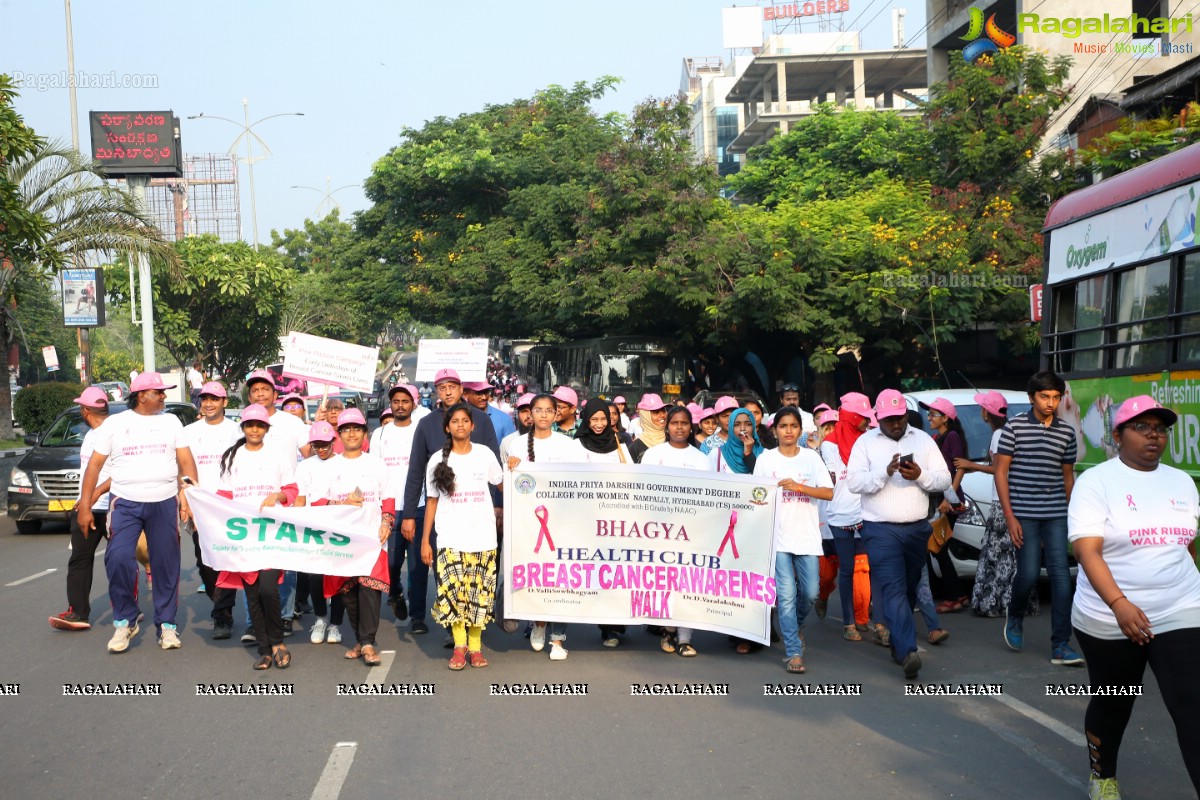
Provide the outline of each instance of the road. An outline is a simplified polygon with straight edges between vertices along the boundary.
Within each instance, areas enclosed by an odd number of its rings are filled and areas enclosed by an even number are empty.
[[[186,548],[178,651],[160,652],[147,624],[124,655],[106,653],[110,619],[102,564],[97,563],[92,631],[67,633],[50,630],[45,618],[63,609],[68,538],[61,528],[19,537],[8,518],[0,518],[1,686],[19,685],[19,694],[0,696],[5,735],[0,754],[0,797],[75,798],[106,796],[205,798],[233,796],[303,798],[490,796],[500,798],[716,797],[734,795],[794,797],[1057,798],[1086,796],[1087,760],[1081,733],[1084,699],[1046,696],[1046,683],[1084,684],[1085,671],[1049,665],[1049,616],[1027,620],[1025,653],[1011,653],[1001,642],[1001,622],[954,614],[943,620],[952,638],[925,654],[921,682],[1003,684],[1000,697],[905,696],[905,680],[880,647],[842,641],[835,594],[828,619],[806,626],[808,675],[787,676],[779,647],[739,657],[723,636],[699,632],[695,642],[701,656],[688,660],[660,653],[656,638],[637,632],[616,650],[605,650],[587,625],[569,629],[570,659],[555,663],[529,649],[524,638],[491,628],[483,636],[490,668],[447,671],[440,630],[415,638],[386,612],[379,639],[385,663],[374,670],[343,659],[340,645],[312,645],[301,634],[289,640],[295,661],[288,671],[252,672],[252,652],[234,641],[212,642],[207,602]],[[1150,676],[1121,751],[1126,798],[1177,798],[1190,793],[1171,724]],[[586,683],[587,696],[492,697],[491,683]],[[216,683],[292,684],[293,697],[198,697],[196,685]],[[161,696],[123,697],[64,696],[64,685],[117,683],[161,684]],[[433,696],[339,697],[339,683],[433,684]],[[631,696],[632,683],[728,684],[728,696]],[[861,696],[766,697],[764,684],[861,685]]]

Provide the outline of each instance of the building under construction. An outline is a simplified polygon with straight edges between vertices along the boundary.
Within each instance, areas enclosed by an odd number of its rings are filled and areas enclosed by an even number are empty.
[[[192,235],[214,234],[223,242],[234,242],[241,239],[240,203],[237,162],[234,156],[223,154],[185,155],[183,162],[183,178],[153,178],[146,193],[147,210],[157,226],[168,240],[177,241]]]

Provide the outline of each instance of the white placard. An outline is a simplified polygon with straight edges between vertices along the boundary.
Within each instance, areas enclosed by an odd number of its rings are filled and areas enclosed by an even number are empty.
[[[376,365],[378,360],[378,349],[353,344],[293,331],[288,334],[284,349],[285,353],[282,374],[286,377],[294,377],[368,393],[373,392]]]
[[[48,372],[53,372],[59,369],[59,362],[55,346],[46,346],[41,349]]]
[[[419,342],[417,366],[414,381],[419,382],[426,382],[434,380],[438,371],[442,369],[455,369],[462,381],[483,381],[487,379],[486,370],[487,366],[488,344],[487,339],[477,339],[423,339]]]

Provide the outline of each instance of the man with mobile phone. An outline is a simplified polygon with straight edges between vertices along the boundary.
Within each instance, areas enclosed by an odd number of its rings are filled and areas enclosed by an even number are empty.
[[[879,427],[862,435],[853,446],[847,466],[847,488],[860,496],[862,507],[862,540],[870,562],[873,603],[890,632],[890,646],[895,662],[902,665],[906,679],[916,679],[921,666],[916,644],[913,608],[931,531],[928,494],[948,489],[952,478],[934,440],[929,435],[908,425],[908,409],[902,393],[889,388],[879,394],[874,410]]]

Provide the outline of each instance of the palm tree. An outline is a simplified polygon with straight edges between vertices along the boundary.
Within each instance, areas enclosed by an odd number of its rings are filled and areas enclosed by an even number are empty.
[[[173,248],[140,209],[131,193],[108,183],[99,165],[69,147],[53,143],[42,143],[36,149],[3,164],[6,180],[17,187],[25,208],[45,221],[45,235],[33,258],[5,260],[6,274],[0,281],[0,341],[7,350],[20,328],[19,309],[13,303],[16,283],[24,274],[47,280],[63,265],[80,262],[89,254],[104,254],[111,258],[120,253],[144,253],[173,271],[177,268],[178,258]],[[0,437],[11,438],[11,399],[7,358],[0,358]]]

